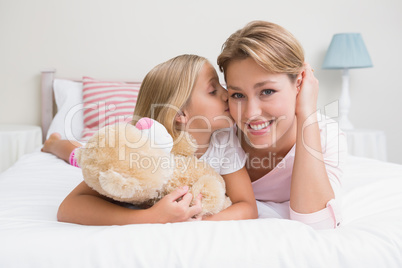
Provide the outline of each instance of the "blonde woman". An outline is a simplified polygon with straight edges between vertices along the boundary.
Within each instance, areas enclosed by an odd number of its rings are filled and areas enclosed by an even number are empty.
[[[228,91],[230,112],[239,130],[238,135],[242,147],[248,156],[246,167],[250,177],[256,199],[265,202],[289,202],[288,210],[283,212],[283,217],[298,220],[317,228],[334,228],[340,224],[341,216],[339,200],[342,173],[342,164],[346,153],[345,138],[333,121],[329,121],[317,114],[317,98],[319,86],[312,69],[305,61],[303,49],[293,35],[279,25],[262,21],[253,21],[230,36],[224,44],[217,63],[224,73]]]
[[[250,219],[258,217],[256,203],[248,174],[244,167],[245,155],[232,131],[233,122],[229,114],[227,92],[220,84],[216,71],[206,59],[195,55],[181,55],[157,66],[148,73],[142,82],[134,114],[134,122],[143,117],[154,118],[165,126],[174,139],[180,138],[180,133],[184,130],[188,131],[195,139],[198,145],[196,155],[210,163],[224,178],[226,185],[226,192],[234,204],[217,214],[203,218],[203,220],[223,220]],[[196,215],[201,212],[201,196],[197,197],[196,205],[190,206],[192,197],[187,188],[178,189],[162,199],[151,208],[134,210],[121,206],[102,196],[90,188],[86,183],[82,182],[68,195],[59,207],[58,216],[59,221],[76,223],[88,225],[120,225],[138,223],[161,223],[200,220]],[[74,149],[81,144],[59,139],[61,135],[53,134],[44,144],[43,151],[52,153],[61,158],[68,161],[74,153]],[[225,158],[221,165],[216,166],[216,160],[221,160]],[[238,159],[243,160],[240,165]],[[234,144],[238,146],[229,146]]]

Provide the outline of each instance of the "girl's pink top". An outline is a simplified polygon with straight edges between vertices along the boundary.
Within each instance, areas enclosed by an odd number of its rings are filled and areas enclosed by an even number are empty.
[[[335,228],[340,225],[341,219],[340,201],[341,195],[341,180],[343,173],[343,165],[347,152],[346,138],[344,133],[340,131],[336,122],[323,116],[319,124],[323,154],[326,170],[332,187],[335,194],[335,199],[330,200],[327,204],[325,208],[317,212],[309,214],[301,214],[294,211],[289,207],[289,218],[303,222],[317,229],[322,229]],[[290,201],[290,191],[291,179],[295,154],[295,147],[294,145],[287,155],[277,165],[272,171],[252,183],[255,197],[258,201],[266,202],[270,201],[280,203]]]

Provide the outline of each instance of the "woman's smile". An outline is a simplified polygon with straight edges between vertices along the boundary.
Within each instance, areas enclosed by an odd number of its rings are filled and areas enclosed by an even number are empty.
[[[268,132],[270,132],[271,127],[274,120],[269,120],[271,121],[257,121],[246,124],[247,130],[250,134],[255,135],[262,135]]]

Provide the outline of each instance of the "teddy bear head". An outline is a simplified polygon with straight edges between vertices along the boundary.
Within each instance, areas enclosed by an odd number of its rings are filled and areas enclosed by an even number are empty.
[[[154,120],[147,118],[143,118],[135,125],[119,123],[115,125],[110,125],[101,129],[89,140],[87,144],[76,153],[77,161],[82,170],[86,183],[92,188],[101,194],[121,202],[140,203],[145,203],[150,199],[157,198],[160,194],[161,189],[172,175],[175,167],[174,158],[171,153],[173,146],[173,139],[164,126]],[[189,149],[188,153],[193,152]],[[183,148],[187,147],[182,144]]]

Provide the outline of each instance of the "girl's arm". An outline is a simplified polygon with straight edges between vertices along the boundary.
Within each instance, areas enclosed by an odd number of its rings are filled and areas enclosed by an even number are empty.
[[[111,200],[101,195],[92,189],[83,181],[70,193],[60,205],[57,216],[58,221],[88,225],[122,225],[140,223],[157,223],[178,222],[190,220],[194,216],[202,211],[201,202],[201,197],[198,198],[195,205],[191,207],[189,205],[192,199],[192,195],[187,192],[189,188],[180,188],[163,198],[151,208],[147,209],[138,209],[138,210],[126,208],[110,202]],[[175,201],[181,197],[183,198],[179,201]]]
[[[203,217],[203,220],[233,220],[250,219],[254,219],[258,217],[258,214],[256,202],[250,180],[249,176],[245,167],[233,173],[221,176],[224,178],[226,185],[226,192],[232,201],[232,205],[224,210],[215,215],[207,216]]]
[[[301,89],[297,97],[296,106],[297,129],[296,150],[291,183],[290,202],[290,206],[293,211],[304,214],[312,213],[324,209],[329,201],[334,198],[334,192],[330,183],[326,169],[322,152],[320,132],[318,125],[316,110],[316,105],[318,94],[318,81],[314,76],[310,66],[305,64],[305,69],[302,75],[302,80]]]

